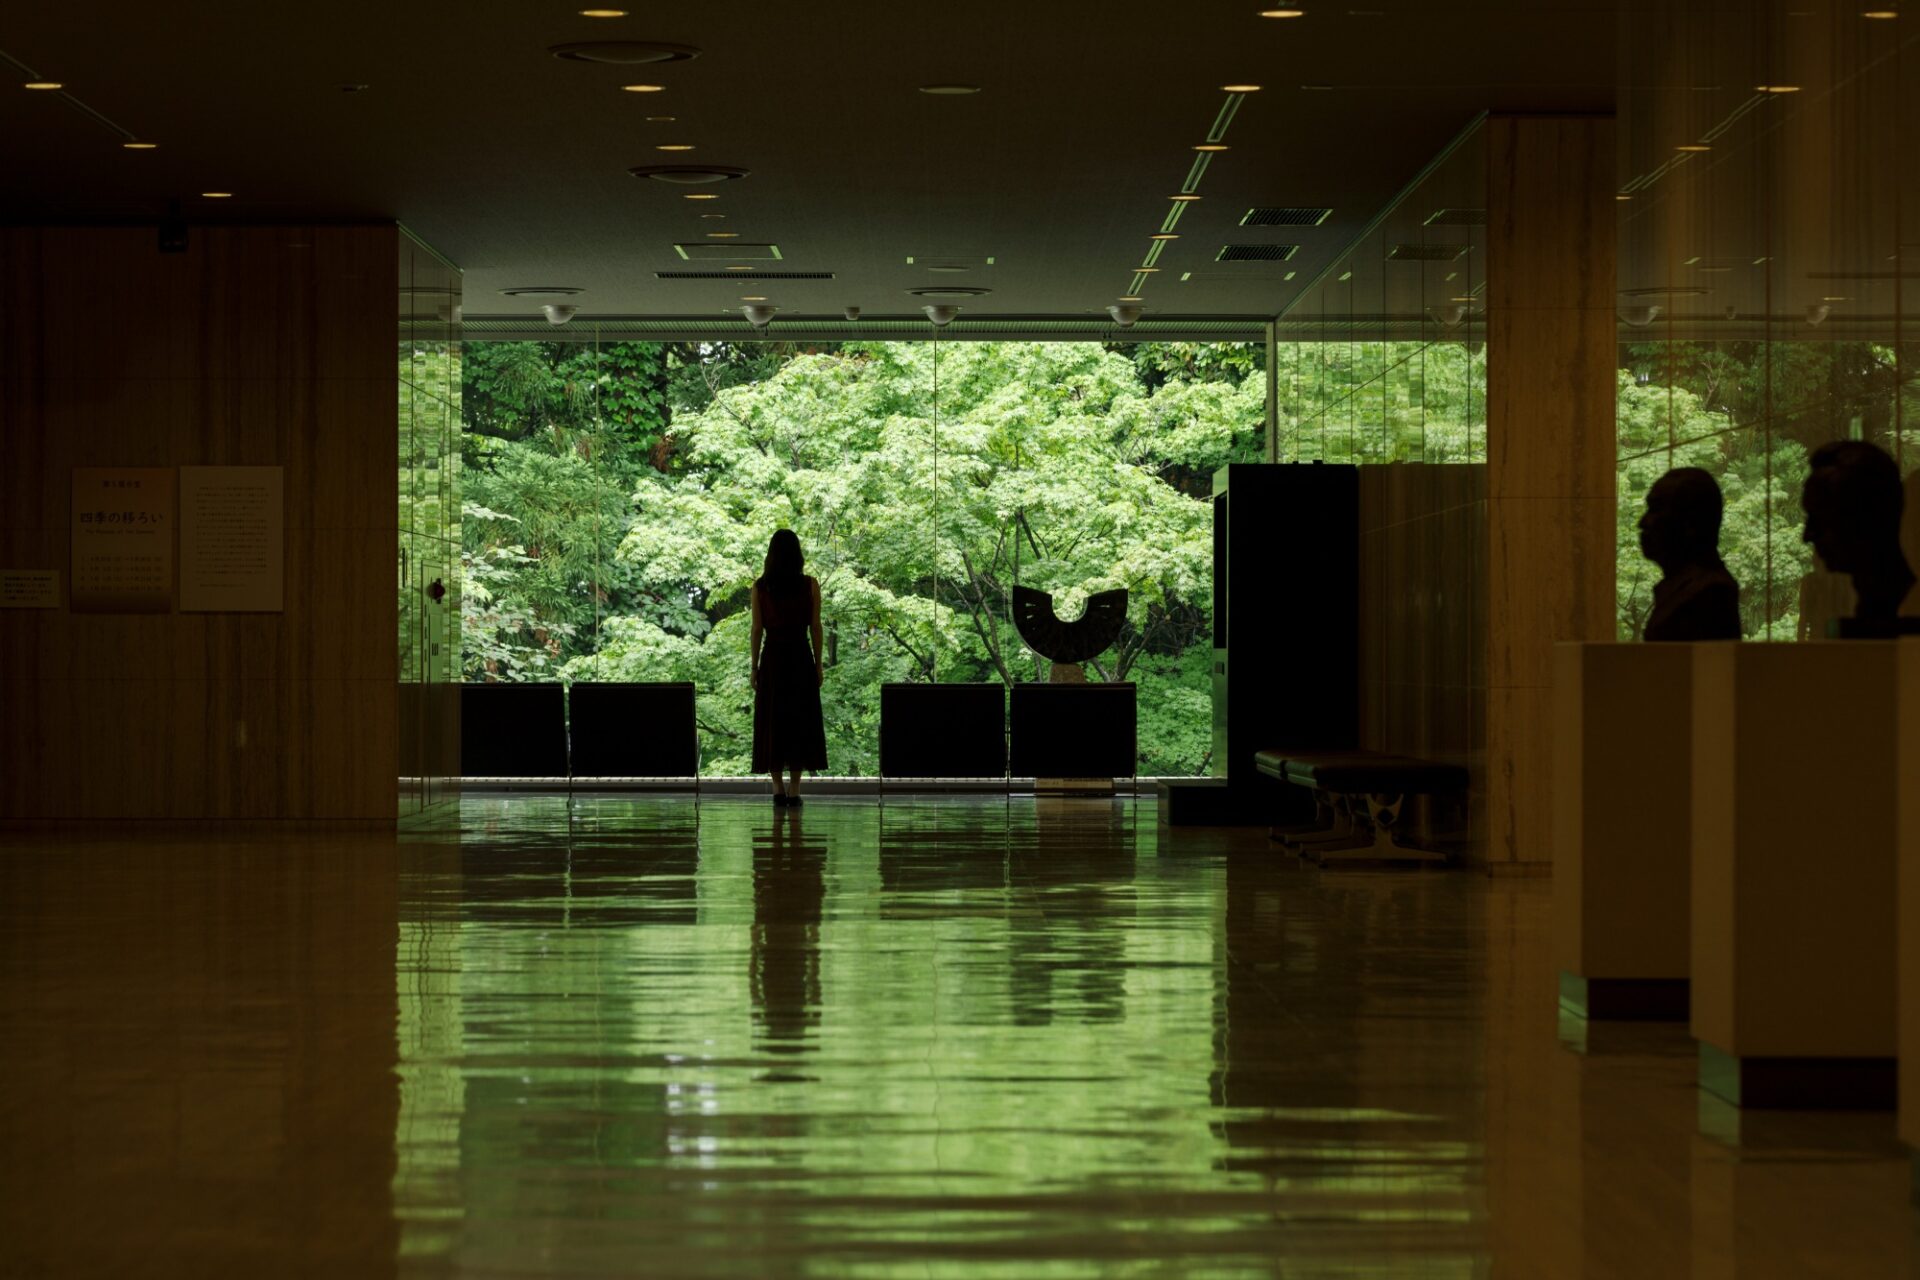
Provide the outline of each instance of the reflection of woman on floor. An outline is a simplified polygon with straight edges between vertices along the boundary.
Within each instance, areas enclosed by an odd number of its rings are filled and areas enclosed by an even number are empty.
[[[771,537],[762,575],[753,586],[750,647],[754,708],[752,770],[771,774],[776,806],[798,805],[801,770],[824,770],[827,763],[820,695],[823,644],[820,589],[816,580],[803,572],[804,558],[798,537],[784,528]]]

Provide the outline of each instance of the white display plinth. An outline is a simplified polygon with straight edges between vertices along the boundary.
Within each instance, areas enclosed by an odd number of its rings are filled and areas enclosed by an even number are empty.
[[[1691,689],[1693,644],[1556,644],[1554,675],[1554,942],[1562,1008],[1590,1018],[1685,1019],[1688,1011],[1690,855]]]
[[[1896,1041],[1896,641],[1697,645],[1693,658],[1692,1031],[1699,1043],[1702,1087],[1740,1106],[1887,1107],[1893,1102]]]

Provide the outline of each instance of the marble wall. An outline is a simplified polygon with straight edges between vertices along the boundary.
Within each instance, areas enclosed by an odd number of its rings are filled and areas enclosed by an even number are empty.
[[[0,819],[393,819],[396,752],[395,605],[387,585],[396,521],[387,465],[394,436],[393,275],[400,234],[394,226],[192,227],[186,253],[161,254],[151,227],[0,228],[0,567],[60,570],[61,606],[0,612]],[[66,607],[73,468],[204,465],[276,465],[285,468],[285,603],[283,612],[248,614],[75,614]]]

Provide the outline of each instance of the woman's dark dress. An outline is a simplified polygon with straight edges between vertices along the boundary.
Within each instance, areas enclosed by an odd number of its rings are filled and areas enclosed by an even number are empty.
[[[813,578],[803,578],[798,589],[776,593],[758,581],[763,640],[754,710],[752,769],[757,774],[784,770],[825,770],[827,761],[822,711],[810,636]]]

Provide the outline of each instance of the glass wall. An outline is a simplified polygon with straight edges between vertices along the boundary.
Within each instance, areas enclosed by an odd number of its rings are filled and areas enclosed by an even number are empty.
[[[1138,687],[1140,774],[1205,774],[1210,747],[1211,475],[1220,465],[1264,456],[1265,350],[1256,342],[648,342],[583,329],[564,342],[468,343],[463,372],[465,679],[480,681],[692,681],[698,689],[704,772],[740,776],[750,769],[749,590],[774,529],[793,527],[823,588],[830,773],[876,774],[880,686],[891,681],[1047,681],[1051,665],[1024,645],[1011,618],[1016,583],[1052,592],[1061,617],[1076,617],[1088,594],[1122,586],[1130,592],[1128,622],[1117,645],[1085,666],[1087,679],[1133,680]]]
[[[455,796],[459,777],[460,585],[460,273],[427,248],[402,233],[398,267],[398,538],[396,564],[399,674],[400,813],[406,815]]]
[[[1485,461],[1485,164],[1483,135],[1476,124],[1443,153],[1280,321],[1277,352],[1278,460],[1368,463],[1464,463]]]
[[[1860,438],[1888,450],[1909,478],[1920,458],[1914,311],[1920,196],[1907,146],[1920,122],[1920,70],[1910,22],[1891,8],[1679,1],[1633,6],[1623,32],[1619,143],[1619,634],[1637,639],[1659,574],[1639,553],[1635,528],[1649,485],[1673,465],[1703,467],[1717,476],[1725,499],[1721,554],[1742,586],[1743,632],[1750,641],[1818,638],[1853,607],[1849,583],[1822,571],[1801,539],[1800,493],[1810,451],[1827,441]]]

